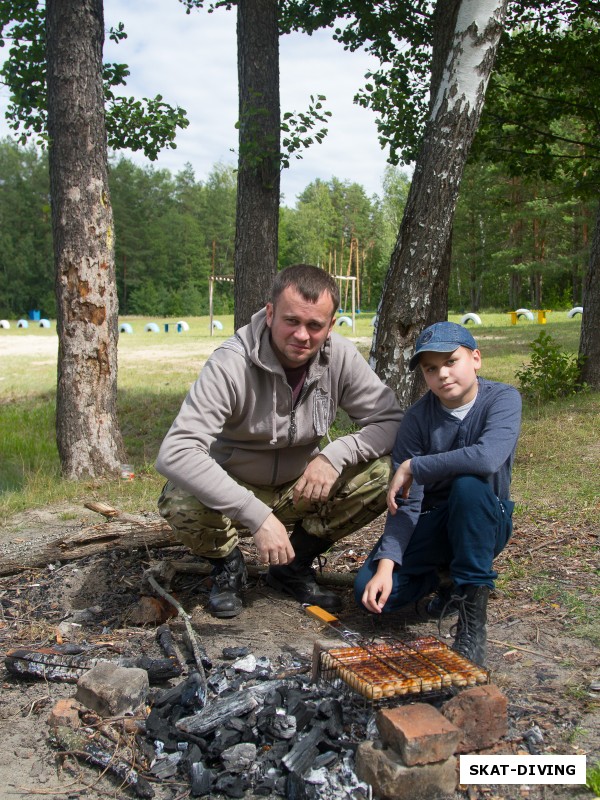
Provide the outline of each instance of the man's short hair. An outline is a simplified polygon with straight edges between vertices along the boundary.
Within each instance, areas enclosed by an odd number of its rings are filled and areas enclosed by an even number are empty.
[[[295,264],[284,269],[276,275],[271,292],[271,301],[275,307],[278,298],[286,288],[291,287],[297,291],[307,302],[316,303],[323,292],[329,292],[333,302],[333,314],[339,309],[340,295],[338,284],[334,277],[320,268],[307,264]]]

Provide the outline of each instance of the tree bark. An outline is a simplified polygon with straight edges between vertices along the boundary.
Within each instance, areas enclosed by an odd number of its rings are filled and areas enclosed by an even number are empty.
[[[584,283],[583,296],[583,311],[580,338],[579,353],[583,360],[581,375],[581,379],[596,391],[600,390],[600,268],[600,207],[599,205],[591,249],[589,263]]]
[[[116,473],[123,458],[123,447],[116,411],[118,314],[114,258],[114,230],[107,176],[107,154],[102,77],[102,55],[104,36],[103,0],[48,0],[46,7],[46,31],[50,186],[57,303],[57,329],[59,340],[57,397],[57,443],[63,474],[72,479]]]
[[[236,329],[250,321],[251,316],[269,300],[270,289],[277,270],[280,179],[280,124],[278,0],[239,0],[237,7],[238,70],[239,90],[239,153],[234,267],[235,275],[234,302],[234,324]]]
[[[460,0],[454,33],[443,73],[436,91],[435,71],[432,72],[432,106],[429,120],[415,169],[400,231],[385,281],[370,361],[381,379],[394,389],[402,405],[412,403],[415,374],[408,371],[406,365],[413,351],[416,336],[431,320],[433,308],[438,309],[440,287],[448,285],[443,270],[449,245],[456,202],[463,171],[478,124],[506,10],[506,0]],[[454,2],[444,2],[438,24],[452,25]],[[446,40],[442,32],[439,41]]]

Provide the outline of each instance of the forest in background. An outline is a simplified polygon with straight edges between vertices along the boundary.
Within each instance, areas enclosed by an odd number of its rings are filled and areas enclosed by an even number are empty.
[[[582,283],[586,268],[596,204],[573,195],[565,184],[538,178],[514,178],[492,161],[473,158],[465,170],[454,226],[449,302],[451,311],[513,310],[519,307],[561,309],[582,304]],[[208,313],[210,275],[232,276],[235,227],[236,175],[235,168],[216,163],[209,175],[200,180],[189,166],[174,175],[167,170],[138,166],[124,156],[111,160],[109,177],[115,224],[115,261],[121,314],[200,315]],[[328,181],[315,180],[303,190],[294,207],[280,208],[279,268],[298,262],[314,263],[336,274],[357,276],[357,306],[364,311],[375,311],[401,221],[410,180],[399,168],[387,167],[380,194],[369,197],[361,185],[332,178]],[[31,145],[24,147],[9,139],[0,142],[0,318],[24,317],[31,310],[40,310],[42,317],[56,317],[47,154]],[[214,295],[214,312],[224,314],[233,311],[233,285],[220,281]]]

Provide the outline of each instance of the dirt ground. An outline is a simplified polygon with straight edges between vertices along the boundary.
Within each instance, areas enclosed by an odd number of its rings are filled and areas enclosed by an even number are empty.
[[[153,563],[190,558],[184,548],[172,547],[159,550],[115,550],[69,563],[54,563],[0,578],[0,640],[2,652],[0,710],[0,800],[35,797],[86,798],[131,797],[113,780],[71,758],[61,760],[49,741],[48,714],[58,698],[74,696],[74,684],[24,680],[7,674],[3,655],[12,647],[53,645],[58,639],[80,643],[104,658],[143,653],[158,657],[153,625],[140,624],[139,604],[142,573]],[[538,753],[588,754],[588,764],[600,761],[600,654],[588,639],[576,636],[570,612],[558,603],[534,599],[536,579],[531,577],[544,559],[554,583],[570,589],[585,602],[597,602],[590,592],[590,579],[597,580],[598,531],[554,526],[541,531],[532,525],[517,524],[513,540],[499,560],[498,571],[511,572],[511,580],[494,594],[489,609],[489,664],[493,682],[508,696],[510,727],[508,740],[499,746],[498,753],[514,753],[537,741]],[[315,639],[332,635],[303,611],[293,600],[280,597],[257,576],[251,580],[242,614],[234,620],[215,621],[204,610],[209,580],[181,572],[171,587],[192,617],[194,628],[211,659],[220,660],[224,646],[243,646],[285,668],[308,667]],[[403,638],[437,632],[437,623],[423,618],[418,608],[376,619],[354,607],[350,588],[339,588],[346,605],[340,616],[345,624],[367,636],[395,634]],[[76,519],[65,522],[64,507],[19,515],[3,533],[3,541],[54,540],[102,520],[85,509]],[[593,797],[584,786],[476,786],[456,793],[457,800],[485,800],[526,798],[546,800]],[[382,519],[334,547],[325,570],[350,578],[380,533]],[[157,788],[157,797],[172,800],[190,796],[183,785]],[[578,557],[563,559],[560,543],[568,538]],[[250,541],[242,544],[250,564],[255,560]],[[170,620],[176,639],[183,631],[182,623]],[[449,637],[448,624],[444,624],[440,635]]]

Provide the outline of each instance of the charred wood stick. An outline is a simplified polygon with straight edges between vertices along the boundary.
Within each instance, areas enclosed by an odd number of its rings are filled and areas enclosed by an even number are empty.
[[[149,521],[140,515],[133,515],[115,508],[105,502],[99,501],[91,501],[84,504],[84,507],[102,515],[109,521],[118,520],[118,521],[145,524]]]
[[[125,667],[137,667],[147,671],[149,683],[160,683],[172,678],[179,677],[183,671],[179,663],[170,658],[154,659],[144,655],[133,658],[122,657],[115,660],[95,658],[91,659],[77,655],[69,655],[50,648],[29,649],[25,648],[17,648],[9,651],[5,657],[5,665],[8,672],[18,677],[60,682],[75,683],[90,669],[98,663],[110,662]]]
[[[145,578],[153,589],[176,609],[181,617],[184,623],[187,635],[187,644],[191,649],[198,672],[202,680],[204,688],[206,689],[206,676],[204,670],[203,659],[207,660],[211,663],[204,649],[197,640],[191,624],[191,618],[174,597],[164,590],[149,571],[146,571]]]
[[[148,781],[138,773],[127,763],[115,759],[114,755],[103,749],[80,732],[71,729],[65,726],[58,726],[55,731],[53,737],[57,746],[68,754],[72,754],[96,766],[102,767],[116,776],[129,788],[133,790],[138,797],[145,798],[153,798],[155,793]]]
[[[191,716],[182,718],[176,722],[175,727],[187,735],[200,737],[216,729],[223,721],[233,717],[241,716],[252,711],[259,705],[258,701],[252,693],[241,692],[225,698],[218,698],[213,702],[206,706],[199,712]]]

